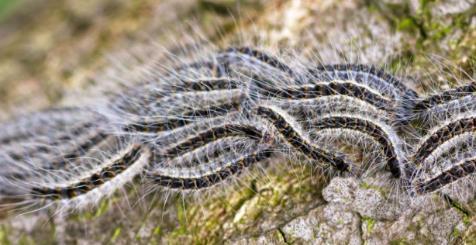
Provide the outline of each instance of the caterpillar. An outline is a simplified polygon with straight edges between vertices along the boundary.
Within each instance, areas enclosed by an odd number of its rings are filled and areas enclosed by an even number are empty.
[[[476,86],[474,82],[470,82],[469,84],[460,86],[453,89],[446,90],[429,96],[425,98],[417,100],[413,108],[413,118],[410,120],[418,120],[425,123],[421,126],[430,128],[440,121],[445,120],[456,115],[467,112],[471,112],[475,110],[473,100],[474,102],[474,94]]]
[[[464,115],[459,118],[445,122],[434,129],[424,138],[418,147],[417,150],[413,156],[413,161],[418,164],[426,158],[429,154],[446,141],[463,133],[468,132],[474,131],[475,127],[476,120],[475,116],[470,114],[471,115]]]
[[[154,78],[107,98],[106,105],[84,108],[62,108],[49,110],[18,118],[1,126],[0,141],[4,170],[0,175],[0,199],[20,198],[27,202],[41,201],[66,204],[78,207],[97,202],[132,181],[142,184],[147,182],[170,189],[195,190],[209,188],[237,176],[250,167],[279,155],[291,158],[295,155],[303,156],[311,163],[322,168],[330,168],[340,173],[358,177],[365,171],[342,152],[318,139],[321,133],[339,137],[351,136],[365,140],[370,139],[381,148],[386,165],[393,177],[412,184],[407,191],[423,195],[439,190],[450,184],[475,172],[474,157],[452,158],[441,171],[427,174],[434,165],[433,160],[449,153],[449,147],[465,141],[464,136],[473,135],[475,121],[474,114],[463,112],[428,131],[419,144],[410,146],[415,149],[411,156],[404,148],[410,144],[398,131],[403,121],[426,120],[424,114],[432,116],[451,110],[453,101],[472,101],[473,83],[424,98],[393,76],[373,66],[357,64],[329,65],[310,64],[304,69],[298,69],[271,55],[250,47],[231,47],[198,61],[194,61],[167,71],[149,74]]]
[[[51,186],[49,187],[33,187],[30,194],[35,198],[61,199],[65,198],[70,199],[88,192],[110,180],[120,174],[141,157],[140,146],[133,146],[119,159],[111,163],[110,165],[103,168],[96,173],[92,174],[89,178],[82,179],[75,183],[62,187]]]
[[[450,166],[445,169],[441,169],[439,173],[434,175],[430,178],[424,178],[420,177],[414,181],[414,186],[416,194],[423,194],[433,192],[442,188],[476,172],[476,161],[475,157],[470,155],[471,156],[465,156],[461,158],[454,158],[446,164]]]

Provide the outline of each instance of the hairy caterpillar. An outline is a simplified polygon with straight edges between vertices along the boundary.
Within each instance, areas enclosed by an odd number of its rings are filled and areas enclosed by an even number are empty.
[[[450,110],[444,103],[460,99],[459,92],[472,92],[473,86],[469,85],[423,99],[396,78],[372,66],[360,65],[323,65],[310,64],[304,69],[295,69],[273,56],[249,47],[227,49],[201,61],[193,61],[170,72],[153,74],[156,78],[108,99],[106,106],[96,110],[89,108],[69,108],[35,114],[4,125],[0,139],[2,146],[1,154],[14,169],[1,173],[1,198],[23,198],[26,203],[36,200],[59,202],[79,207],[96,202],[139,176],[157,185],[172,189],[200,189],[210,187],[226,180],[254,164],[270,159],[275,153],[303,155],[314,164],[358,177],[363,171],[343,153],[331,147],[316,144],[314,135],[322,131],[331,132],[335,137],[364,135],[380,145],[387,165],[393,177],[412,184],[411,189],[422,195],[439,189],[474,172],[473,158],[455,159],[448,168],[431,177],[421,178],[424,172],[420,166],[436,149],[444,147],[446,142],[463,134],[475,131],[473,115],[460,117],[442,124],[428,134],[416,148],[411,158],[403,148],[406,143],[397,130],[401,121],[423,120],[417,113],[422,110],[431,115],[435,106]],[[60,152],[48,151],[41,147],[28,149],[26,142],[40,143],[43,138],[54,145],[71,144]],[[21,146],[29,152],[31,159],[24,159],[19,153],[9,150],[9,145]],[[108,140],[116,141],[116,147],[108,147]],[[17,191],[12,191],[13,186],[20,186]],[[24,131],[31,125],[31,131]],[[67,135],[59,133],[66,130]]]
[[[474,82],[470,82],[469,84],[443,91],[429,96],[423,99],[417,100],[413,109],[413,116],[412,120],[417,120],[424,122],[423,127],[431,128],[433,126],[439,122],[437,121],[443,121],[456,115],[461,113],[474,111],[474,94],[476,86]]]
[[[475,127],[476,119],[473,114],[467,116],[463,116],[454,120],[450,120],[449,122],[445,122],[441,125],[430,131],[430,132],[418,147],[416,152],[413,157],[413,161],[417,164],[425,159],[429,154],[446,141],[457,136],[466,132],[470,132],[474,131]]]

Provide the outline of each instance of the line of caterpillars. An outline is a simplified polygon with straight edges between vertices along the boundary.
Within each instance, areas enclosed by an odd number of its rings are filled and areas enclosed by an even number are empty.
[[[455,141],[460,134],[476,132],[476,113],[465,111],[429,129],[427,135],[408,153],[403,148],[404,142],[399,135],[399,128],[412,126],[413,120],[422,120],[423,114],[430,116],[435,107],[444,108],[446,104],[472,97],[476,89],[475,83],[449,90],[424,98],[391,75],[372,66],[362,65],[330,65],[311,67],[302,75],[275,57],[251,48],[231,48],[217,54],[212,61],[192,63],[175,69],[177,73],[189,70],[195,76],[180,78],[178,83],[157,84],[157,90],[152,93],[144,90],[134,90],[124,98],[110,100],[119,116],[126,112],[134,115],[134,120],[129,120],[120,127],[121,132],[136,138],[129,152],[124,153],[119,159],[110,162],[87,177],[70,181],[68,185],[51,183],[32,187],[29,193],[32,198],[53,200],[74,198],[85,194],[114,178],[118,178],[136,162],[146,148],[150,153],[148,166],[140,173],[155,184],[173,189],[198,189],[210,187],[240,173],[251,165],[272,158],[281,144],[316,164],[328,166],[340,172],[358,176],[364,171],[341,152],[321,146],[312,141],[308,130],[346,129],[357,134],[367,135],[380,145],[389,170],[394,178],[410,184],[410,192],[420,195],[438,190],[476,172],[476,157],[461,158],[450,167],[432,176],[422,177],[422,164],[431,155],[438,151],[446,151],[445,142]],[[89,150],[109,136],[107,130],[100,130],[87,143],[78,143],[76,147],[58,158],[69,159],[73,161],[57,160],[51,164],[51,170],[61,169],[62,165],[75,164],[74,159],[87,155]],[[209,166],[204,170],[198,171],[179,162],[188,157],[200,156],[202,160],[195,163]],[[318,113],[326,103],[326,98],[342,106],[342,111],[333,111],[331,107],[325,114]],[[255,148],[240,151],[238,145],[246,140],[255,142]],[[212,93],[219,94],[225,92],[235,95],[227,98],[213,101]],[[1,144],[15,144],[15,136],[0,137]],[[203,149],[215,142],[220,148],[210,155]],[[74,129],[72,140],[91,124],[86,124]],[[188,97],[195,100],[196,105],[185,105],[180,99]],[[195,73],[201,69],[210,70],[208,75],[196,78]],[[161,163],[174,163],[178,166],[166,166],[170,171],[161,170]],[[130,98],[148,98],[131,106]],[[160,99],[170,102],[170,97],[177,98],[174,103],[156,103]],[[16,176],[10,179],[28,181],[27,176]],[[364,105],[345,112],[345,106]],[[300,122],[304,120],[311,121],[306,129]],[[20,156],[11,153],[11,157],[19,160]],[[154,108],[154,110],[140,110],[136,108]],[[164,111],[171,113],[155,115]],[[45,151],[40,148],[32,151]],[[19,134],[20,139],[27,137]],[[227,153],[226,157],[219,157]]]

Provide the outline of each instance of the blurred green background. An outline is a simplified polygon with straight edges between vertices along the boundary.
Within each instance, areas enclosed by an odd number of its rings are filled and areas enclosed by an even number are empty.
[[[21,1],[22,0],[0,0],[0,21],[1,21],[7,16],[9,12],[13,9],[14,5]]]

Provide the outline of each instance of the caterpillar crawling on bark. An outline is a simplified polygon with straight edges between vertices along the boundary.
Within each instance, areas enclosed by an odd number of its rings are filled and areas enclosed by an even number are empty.
[[[388,171],[407,195],[425,195],[474,177],[476,169],[473,143],[476,131],[476,113],[471,106],[474,102],[474,84],[469,84],[425,97],[406,86],[405,82],[374,66],[358,64],[325,65],[308,63],[295,67],[272,55],[251,47],[238,47],[216,52],[162,71],[148,71],[145,81],[125,87],[103,100],[104,104],[81,107],[55,108],[19,117],[0,125],[0,198],[3,202],[27,208],[59,204],[63,207],[76,209],[95,204],[129,183],[155,185],[167,189],[191,192],[213,187],[239,176],[244,170],[275,158],[303,158],[306,163],[335,174],[359,178],[370,169]],[[350,155],[331,142],[329,138],[341,138],[341,143],[357,146],[362,143],[375,145],[382,160],[379,166],[360,164]],[[413,127],[416,121],[420,124],[430,123],[420,143],[414,145],[401,135],[402,129]],[[435,117],[447,120],[435,124]],[[345,141],[350,138],[361,142]]]

